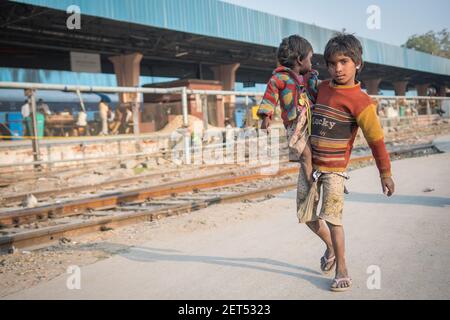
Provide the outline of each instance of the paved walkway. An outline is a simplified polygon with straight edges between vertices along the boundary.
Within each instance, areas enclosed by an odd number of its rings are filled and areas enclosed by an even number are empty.
[[[288,192],[270,200],[254,204],[247,209],[258,213],[258,219],[244,220],[231,226],[224,225],[217,228],[180,236],[176,234],[163,241],[153,240],[136,247],[129,248],[111,258],[81,268],[81,290],[69,290],[66,285],[68,275],[64,274],[48,282],[15,294],[6,298],[45,299],[230,299],[348,299],[352,298],[397,299],[450,299],[450,181],[450,153],[444,153],[427,157],[394,161],[393,169],[396,186],[396,195],[389,199],[383,195],[375,166],[353,171],[347,186],[351,193],[346,198],[344,218],[349,269],[355,285],[349,293],[334,293],[327,291],[332,279],[318,273],[319,259],[324,250],[323,244],[303,225],[297,225],[294,212],[295,192]],[[380,289],[368,289],[367,282],[378,285],[373,276],[379,271]],[[226,208],[226,204],[206,209]],[[444,140],[440,144],[446,144],[450,139]],[[424,193],[427,188],[434,191]]]

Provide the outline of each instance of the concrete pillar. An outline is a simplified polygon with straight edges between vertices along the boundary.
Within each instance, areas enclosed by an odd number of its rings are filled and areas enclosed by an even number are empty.
[[[419,114],[431,114],[430,103],[429,105],[429,100],[419,99],[419,105],[418,110]],[[427,92],[429,85],[430,84],[418,84],[414,87],[416,87],[418,97],[419,96],[427,96]]]
[[[397,82],[393,82],[394,89],[396,97],[397,96],[405,96],[407,91],[407,87],[408,81],[395,81]]]
[[[377,78],[373,79],[363,80],[363,82],[366,88],[367,94],[372,95],[378,95],[379,88],[379,84],[380,84],[382,79],[380,78]]]
[[[427,96],[427,89],[428,91],[429,84],[418,84],[414,87],[416,87],[418,97],[419,96]]]
[[[222,82],[224,90],[228,90],[232,91],[235,89],[236,73],[237,69],[240,67],[240,63],[233,63],[235,64],[222,65],[216,66],[211,68],[214,74],[214,79]],[[218,120],[219,126],[223,126],[224,119],[219,119],[219,115],[223,115],[231,120],[234,119],[234,112],[235,96],[223,96],[223,106],[228,103],[229,107],[226,113],[222,110],[218,110],[217,114],[218,116]]]
[[[139,86],[140,68],[140,63],[143,57],[143,55],[139,53],[132,53],[134,54],[123,55],[111,57],[109,59],[113,64],[118,86],[131,87]],[[128,102],[135,102],[138,98],[136,94],[130,93],[131,94],[125,93],[120,95],[120,101],[125,103]]]
[[[139,53],[135,53],[131,54],[111,57],[109,59],[113,64],[118,86],[131,87],[139,86],[140,68],[140,63],[143,57],[143,55]],[[121,103],[132,103],[133,122],[134,126],[133,131],[135,135],[138,135],[140,130],[140,118],[139,107],[141,94],[133,93],[122,93],[118,95]],[[140,145],[136,142],[137,150]]]

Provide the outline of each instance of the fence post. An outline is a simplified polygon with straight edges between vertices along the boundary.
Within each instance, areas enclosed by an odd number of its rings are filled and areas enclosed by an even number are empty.
[[[191,164],[190,143],[190,135],[188,129],[189,125],[188,110],[187,91],[187,87],[183,87],[182,90],[182,105],[183,121],[184,133],[183,131],[184,146],[185,164]]]
[[[201,98],[202,107],[203,121],[203,127],[205,133],[208,128],[208,116],[207,99],[207,95],[202,95]]]
[[[33,157],[34,161],[37,162],[41,160],[40,157],[40,153],[38,137],[37,119],[36,116],[36,107],[35,90],[30,90],[30,94],[29,98],[31,103],[31,111],[33,127],[32,137]],[[38,164],[33,165],[36,169],[40,169],[42,165]]]
[[[135,144],[135,149],[137,154],[138,153],[142,152],[142,149],[140,141],[139,117],[140,111],[139,113],[140,105],[140,100],[138,94],[139,93],[136,93],[136,97],[132,103],[133,126],[133,132]]]

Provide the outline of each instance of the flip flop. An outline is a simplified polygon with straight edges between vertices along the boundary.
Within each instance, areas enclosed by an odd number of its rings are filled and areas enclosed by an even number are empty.
[[[334,292],[341,292],[349,290],[352,286],[352,279],[347,277],[348,278],[337,278],[333,279],[332,285],[331,284],[330,290]],[[347,287],[339,287],[340,283],[342,283],[343,282],[348,282],[349,286]],[[335,286],[332,286],[334,285],[335,283]]]
[[[329,258],[326,257],[326,253],[321,257],[320,262],[320,268],[323,274],[327,275],[328,274],[332,271],[335,265],[336,261],[336,257],[334,256],[333,256]],[[331,262],[333,262],[327,269],[326,266]]]

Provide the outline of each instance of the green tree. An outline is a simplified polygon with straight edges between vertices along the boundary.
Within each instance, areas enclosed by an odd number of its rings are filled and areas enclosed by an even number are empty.
[[[422,35],[412,35],[402,47],[405,47],[438,56],[444,57],[450,59],[450,42],[449,33],[446,28],[438,32],[430,31]]]

